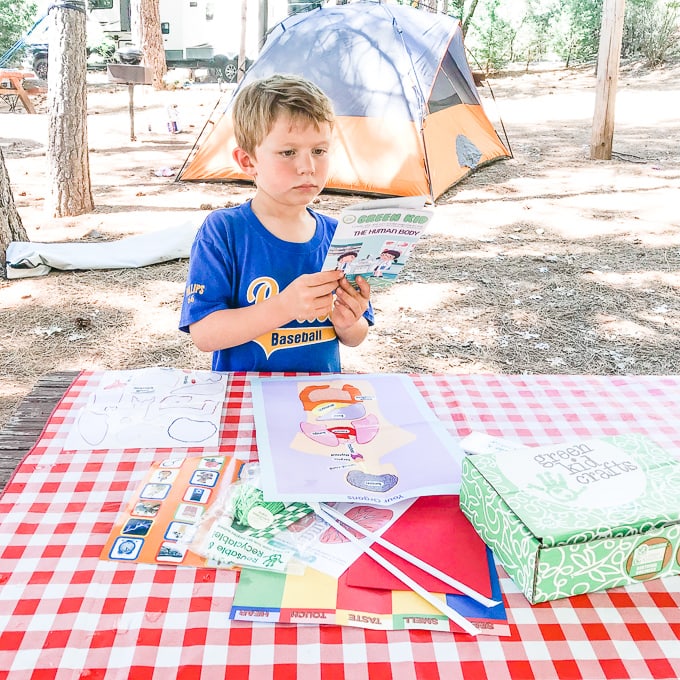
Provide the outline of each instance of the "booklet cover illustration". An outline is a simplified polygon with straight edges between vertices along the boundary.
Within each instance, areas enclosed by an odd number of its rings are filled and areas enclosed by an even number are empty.
[[[351,282],[358,274],[369,280],[372,287],[384,287],[394,282],[433,215],[433,210],[425,207],[426,197],[404,197],[374,200],[354,205],[343,210],[322,270],[342,269]]]

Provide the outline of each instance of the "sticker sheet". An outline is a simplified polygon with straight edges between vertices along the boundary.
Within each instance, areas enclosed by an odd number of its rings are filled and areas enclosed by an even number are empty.
[[[171,457],[154,464],[117,520],[101,553],[101,559],[113,561],[196,566],[206,566],[209,560],[189,550],[189,545],[211,504],[216,500],[223,485],[231,484],[237,476],[241,462],[229,457],[219,456]]]
[[[233,620],[253,622],[332,624],[383,630],[424,629],[424,630],[461,632],[460,628],[412,591],[379,589],[353,586],[349,584],[345,572],[338,579],[308,567],[302,576],[245,569],[241,571],[230,615]],[[466,595],[439,594],[440,598],[473,623],[481,635],[509,636],[510,632],[497,574],[491,551],[487,549],[481,563],[470,564],[471,569],[483,569],[489,575],[492,595],[500,603],[492,607],[485,607]]]

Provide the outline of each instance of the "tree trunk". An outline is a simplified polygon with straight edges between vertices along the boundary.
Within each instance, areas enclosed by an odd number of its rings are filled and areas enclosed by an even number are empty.
[[[479,0],[472,0],[466,16],[464,18],[462,22],[462,28],[463,36],[466,37],[471,22],[477,7]]]
[[[11,188],[9,176],[6,167],[1,148],[0,150],[0,264],[3,274],[5,270],[6,258],[5,254],[7,247],[11,241],[28,241],[28,237],[19,215],[16,209]]]
[[[47,152],[51,193],[46,204],[53,217],[74,216],[93,211],[94,207],[90,181],[87,128],[87,117],[85,3],[72,0],[68,5],[53,4],[50,10],[49,34],[50,38],[48,94],[48,147]],[[82,5],[82,11],[77,8]]]
[[[153,76],[152,85],[157,90],[165,89],[164,77],[167,72],[163,39],[160,22],[159,0],[132,0],[131,5],[131,24],[133,41],[142,51],[142,64],[151,69]]]

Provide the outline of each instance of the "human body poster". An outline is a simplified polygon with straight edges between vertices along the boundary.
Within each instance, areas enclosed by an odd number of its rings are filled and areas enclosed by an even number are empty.
[[[426,495],[454,494],[459,492],[462,454],[457,441],[443,426],[408,376],[390,374],[372,375],[331,374],[319,377],[261,378],[252,382],[258,452],[261,468],[263,493],[266,500],[362,502],[378,505],[388,505],[403,499]]]

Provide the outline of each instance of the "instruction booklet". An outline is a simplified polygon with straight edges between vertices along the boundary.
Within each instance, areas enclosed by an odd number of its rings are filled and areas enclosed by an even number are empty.
[[[350,282],[358,275],[368,279],[373,288],[386,286],[394,282],[434,214],[432,207],[425,207],[428,196],[390,198],[373,200],[346,207],[341,213],[339,223],[321,270],[342,269]]]

